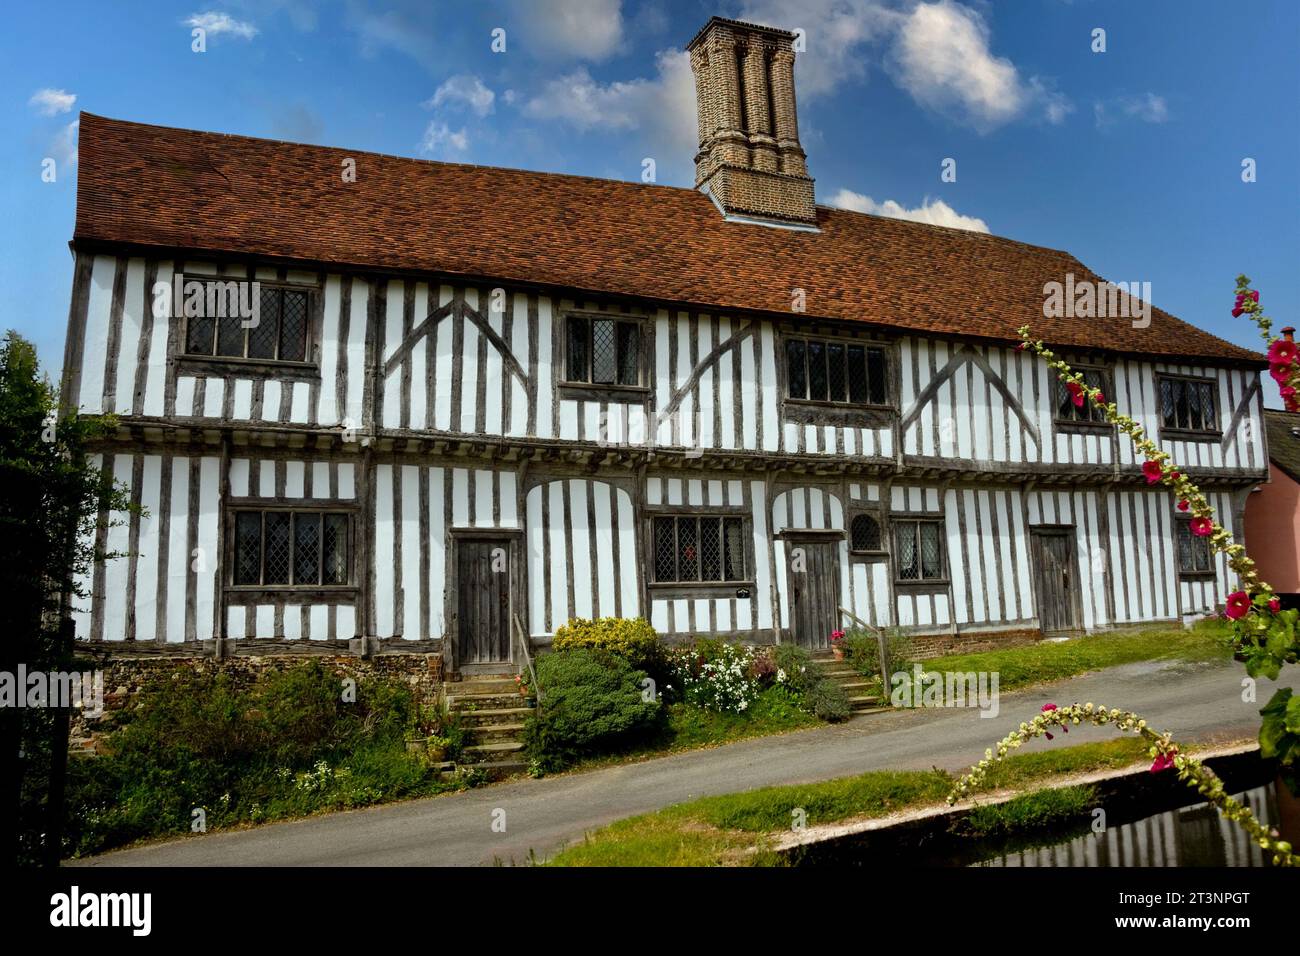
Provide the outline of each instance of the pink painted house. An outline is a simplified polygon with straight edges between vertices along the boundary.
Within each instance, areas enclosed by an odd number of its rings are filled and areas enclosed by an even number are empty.
[[[1263,577],[1281,594],[1291,596],[1290,606],[1296,606],[1300,599],[1300,413],[1268,409],[1264,413],[1269,461],[1269,479],[1254,491],[1247,500],[1245,525],[1247,546]]]

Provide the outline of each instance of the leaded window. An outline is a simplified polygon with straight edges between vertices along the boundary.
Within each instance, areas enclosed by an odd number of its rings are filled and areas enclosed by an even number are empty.
[[[1101,407],[1092,401],[1085,399],[1081,407],[1076,405],[1072,396],[1065,384],[1058,379],[1055,383],[1055,418],[1057,422],[1076,423],[1093,423],[1106,424],[1106,416]],[[1094,368],[1076,368],[1089,388],[1099,389],[1109,402],[1111,394],[1109,380],[1105,370]]]
[[[738,516],[656,516],[653,520],[653,582],[658,583],[715,583],[746,580],[743,520]]]
[[[1183,574],[1205,574],[1213,572],[1212,555],[1208,536],[1198,536],[1192,530],[1190,520],[1176,520],[1176,536],[1179,572]]]
[[[916,581],[941,580],[945,578],[943,563],[941,525],[938,520],[897,520],[893,522],[895,538],[895,556],[898,581]]]
[[[345,513],[310,511],[271,510],[239,510],[234,513],[234,585],[270,587],[342,585],[349,584],[349,516]]]
[[[1216,405],[1215,385],[1214,380],[1162,377],[1158,378],[1160,397],[1161,422],[1165,429],[1219,434],[1220,428]]]
[[[571,383],[602,385],[641,386],[641,329],[638,321],[601,317],[569,316],[566,327],[566,354],[565,380]]]
[[[855,552],[877,552],[882,550],[882,541],[880,525],[878,521],[874,516],[866,514],[858,514],[852,518],[850,525],[850,549]]]
[[[287,362],[306,361],[311,294],[305,290],[255,284],[249,280],[215,279],[204,281],[201,314],[187,316],[186,352],[191,355]],[[244,313],[253,284],[258,286],[258,311],[256,317]],[[184,295],[178,307],[185,310],[187,299]]]
[[[884,405],[887,400],[886,361],[883,348],[834,339],[786,338],[785,345],[788,397],[797,399],[844,405]]]

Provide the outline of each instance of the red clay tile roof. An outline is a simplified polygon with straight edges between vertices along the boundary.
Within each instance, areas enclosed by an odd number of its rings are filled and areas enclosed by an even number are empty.
[[[1038,336],[1056,345],[1147,355],[1262,362],[1261,358],[1153,308],[1150,328],[1134,330],[1129,319],[1046,319],[1041,315],[1044,282],[1098,278],[1068,253],[976,233],[818,207],[818,234],[726,222],[708,197],[694,190],[500,168],[439,163],[362,152],[131,123],[81,113],[75,240],[295,259],[340,266],[417,271],[560,287],[712,308],[791,315],[792,288],[806,289],[806,317],[864,321],[881,327],[1013,341],[1018,327],[1029,320]],[[356,159],[356,183],[342,182],[342,161]]]
[[[1300,483],[1300,413],[1294,413],[1273,409],[1264,409],[1264,419],[1266,428],[1269,457],[1272,462],[1294,480]]]

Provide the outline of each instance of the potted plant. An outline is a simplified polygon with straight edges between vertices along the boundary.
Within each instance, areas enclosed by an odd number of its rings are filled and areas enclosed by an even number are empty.
[[[844,644],[845,632],[842,630],[836,630],[830,633],[830,644],[835,661],[841,661],[845,659]]]
[[[533,694],[533,688],[528,682],[528,678],[523,674],[515,674],[515,687],[519,689],[519,696],[524,698],[524,704],[533,708],[537,705],[537,699]]]

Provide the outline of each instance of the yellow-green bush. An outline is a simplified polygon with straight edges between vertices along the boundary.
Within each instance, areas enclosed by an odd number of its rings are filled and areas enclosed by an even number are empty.
[[[584,619],[573,619],[556,630],[551,644],[555,651],[579,648],[601,650],[617,655],[636,669],[643,670],[657,679],[664,669],[664,650],[653,627],[643,618],[629,619],[608,617],[594,620]]]

